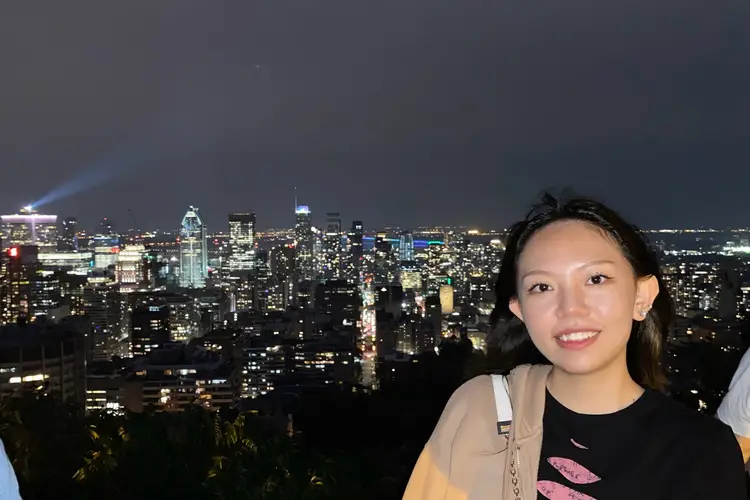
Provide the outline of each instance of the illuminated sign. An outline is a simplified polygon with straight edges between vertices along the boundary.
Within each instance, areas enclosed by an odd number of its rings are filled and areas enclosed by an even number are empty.
[[[19,253],[19,251],[17,247],[13,247],[8,249],[8,255],[11,257],[17,257]]]

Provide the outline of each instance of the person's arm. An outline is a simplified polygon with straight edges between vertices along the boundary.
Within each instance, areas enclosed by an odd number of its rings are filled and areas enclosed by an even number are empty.
[[[0,500],[21,500],[17,479],[11,463],[5,451],[2,441],[0,441]]]
[[[734,375],[727,392],[717,412],[717,417],[731,428],[741,448],[745,463],[750,459],[750,350],[743,357]]]

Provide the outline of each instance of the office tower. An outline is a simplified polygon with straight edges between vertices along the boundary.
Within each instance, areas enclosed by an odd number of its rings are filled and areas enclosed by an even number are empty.
[[[407,231],[401,233],[399,240],[399,246],[398,250],[399,254],[399,259],[400,263],[408,262],[412,262],[415,260],[414,253],[414,241],[412,233]]]
[[[324,236],[324,269],[323,267],[324,277],[331,279],[336,279],[340,277],[341,273],[341,257],[342,251],[341,238],[342,228],[341,217],[339,213],[329,212],[326,218],[326,230]]]
[[[159,305],[140,305],[134,308],[131,318],[131,334],[132,352],[134,356],[140,356],[145,355],[154,350],[162,348],[170,339],[170,311],[168,305],[163,304]]]
[[[310,209],[306,206],[297,206],[295,214],[296,218],[295,223],[295,270],[298,281],[314,279],[314,241],[312,227],[312,217]]]
[[[229,214],[229,244],[228,269],[230,273],[241,272],[248,272],[253,269],[255,249],[256,233],[256,215],[252,212],[246,212],[244,213],[233,213]]]
[[[352,226],[347,236],[348,242],[348,256],[346,268],[346,275],[347,279],[354,280],[358,279],[362,264],[364,252],[363,243],[364,234],[362,221],[353,221]]]
[[[335,327],[343,327],[354,326],[360,318],[360,307],[362,303],[358,285],[341,280],[329,280],[315,287],[315,306],[316,310],[326,315],[330,318],[330,323]]]
[[[183,218],[181,223],[179,240],[180,252],[180,271],[179,280],[180,286],[187,288],[204,288],[207,276],[207,230],[198,208],[190,206]]]
[[[59,279],[53,275],[46,276],[42,275],[38,256],[39,250],[37,246],[29,245],[11,247],[5,251],[2,265],[4,277],[2,285],[1,301],[3,322],[8,323],[20,320],[28,320],[35,316],[45,315],[51,310],[59,306],[60,298],[60,286]]]
[[[140,244],[135,245],[125,245],[123,249],[118,253],[115,270],[115,278],[116,282],[125,287],[133,290],[145,280],[144,265],[144,257],[146,253],[145,247]]]

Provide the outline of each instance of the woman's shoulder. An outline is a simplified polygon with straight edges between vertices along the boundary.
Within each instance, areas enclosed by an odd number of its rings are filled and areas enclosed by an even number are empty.
[[[476,376],[465,382],[454,392],[453,398],[463,400],[483,399],[493,391],[493,378],[501,374],[484,374]],[[526,385],[530,380],[538,378],[545,379],[551,368],[549,365],[534,365],[526,364],[516,367],[504,376],[508,380],[510,385]]]

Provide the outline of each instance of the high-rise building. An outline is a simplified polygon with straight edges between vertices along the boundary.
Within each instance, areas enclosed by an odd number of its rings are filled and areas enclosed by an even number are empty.
[[[341,240],[342,226],[340,213],[330,212],[327,215],[326,230],[324,236],[324,250],[325,254],[324,265],[324,276],[329,279],[336,279],[340,277],[342,264],[341,261],[342,247]]]
[[[134,356],[140,356],[145,355],[152,351],[162,348],[170,339],[170,314],[169,307],[165,304],[159,305],[145,305],[137,306],[133,311],[131,318],[131,334],[132,352]]]
[[[347,269],[347,278],[353,279],[357,278],[362,265],[362,261],[364,253],[363,243],[364,235],[362,221],[358,221],[354,220],[348,235],[348,247],[349,251]]]
[[[12,247],[6,250],[2,264],[4,278],[2,282],[2,291],[0,298],[4,323],[15,322],[23,318],[27,320],[35,316],[45,315],[60,304],[60,282],[54,275],[43,276],[38,258],[39,247],[29,245]]]
[[[324,283],[318,285],[315,289],[315,308],[320,312],[328,316],[332,325],[336,327],[355,325],[360,316],[359,309],[362,302],[360,297],[358,285],[341,280],[329,280]]]
[[[295,269],[297,276],[300,281],[313,279],[314,269],[314,241],[312,227],[312,216],[309,207],[305,206],[298,206],[295,213],[296,217],[295,226]]]
[[[70,252],[78,250],[77,226],[78,222],[76,217],[67,217],[62,221],[61,226],[62,231],[58,240],[57,250],[65,252]]]
[[[399,260],[401,263],[414,261],[414,241],[412,233],[407,231],[401,233],[399,240]]]
[[[253,268],[255,251],[256,231],[256,214],[252,212],[246,212],[244,213],[233,213],[229,214],[229,244],[228,269],[230,273],[241,272],[250,272]]]
[[[181,222],[179,243],[180,249],[180,286],[188,288],[205,288],[208,269],[207,262],[207,237],[206,226],[201,217],[198,208],[191,206],[186,213]]]
[[[40,214],[30,206],[21,209],[18,214],[0,216],[2,223],[2,243],[4,249],[17,246],[32,245],[37,246],[41,252],[55,251],[57,246],[57,215]]]
[[[135,245],[126,245],[118,254],[115,270],[115,276],[117,283],[126,287],[123,291],[126,291],[127,287],[131,288],[135,288],[145,279],[144,268],[144,257],[146,250],[142,244]]]

